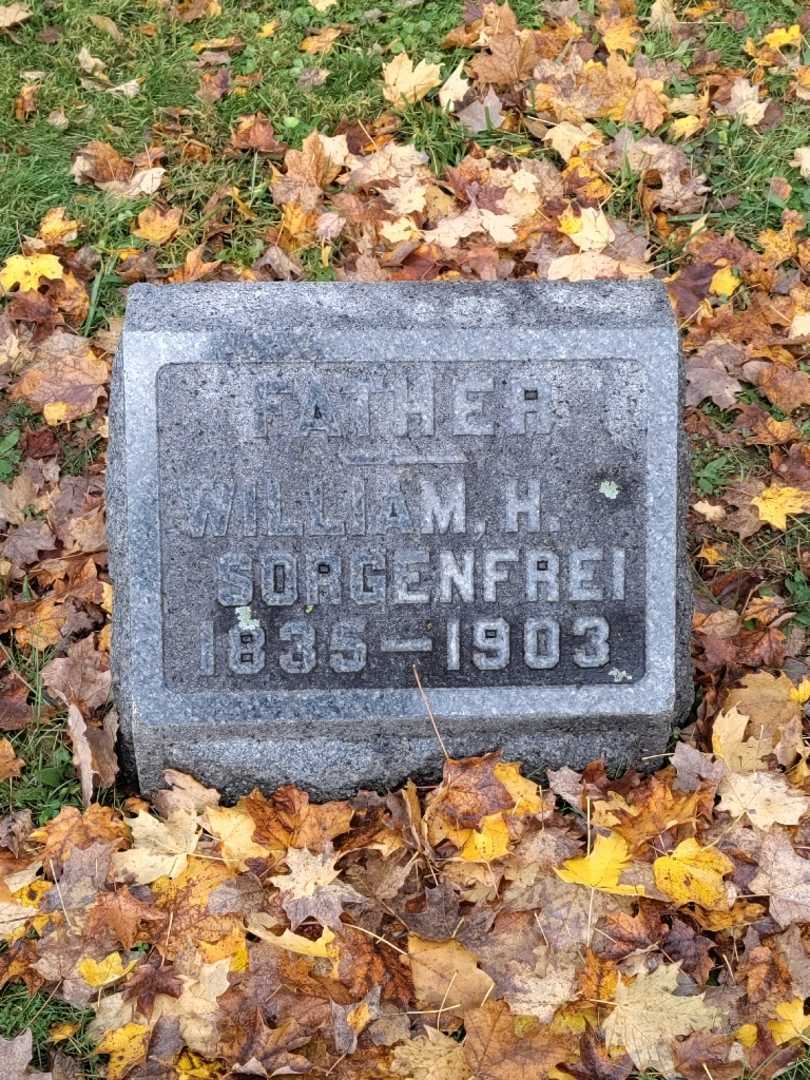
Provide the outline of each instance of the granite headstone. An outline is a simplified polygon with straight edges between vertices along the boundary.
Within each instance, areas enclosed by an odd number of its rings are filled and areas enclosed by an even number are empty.
[[[113,658],[125,753],[147,791],[170,765],[231,793],[291,781],[325,797],[437,774],[442,756],[413,674],[415,665],[445,744],[455,757],[497,748],[532,767],[580,766],[601,754],[616,765],[659,755],[691,699],[688,641],[690,594],[682,541],[685,463],[679,424],[680,369],[677,333],[663,287],[649,283],[353,284],[133,286],[113,379],[109,499],[112,573],[115,587]]]

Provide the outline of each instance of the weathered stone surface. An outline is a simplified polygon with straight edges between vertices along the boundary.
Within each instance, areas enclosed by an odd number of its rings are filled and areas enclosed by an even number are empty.
[[[661,752],[692,696],[687,648],[690,596],[682,549],[684,461],[679,431],[679,364],[677,334],[663,288],[656,283],[502,284],[479,285],[215,285],[132,288],[114,377],[109,498],[115,604],[113,653],[127,755],[148,790],[168,765],[186,770],[229,792],[293,781],[328,797],[438,772],[442,757],[413,677],[416,664],[445,743],[454,756],[497,748],[533,767],[580,765],[601,754],[618,764]]]

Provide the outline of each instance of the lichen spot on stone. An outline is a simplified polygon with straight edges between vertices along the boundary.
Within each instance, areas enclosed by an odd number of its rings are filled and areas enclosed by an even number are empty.
[[[619,485],[613,480],[606,479],[602,481],[599,487],[599,492],[605,497],[611,500],[615,500],[617,498],[620,491]]]
[[[260,623],[253,615],[250,606],[236,607],[235,612],[240,630],[245,631],[254,631],[260,629]]]
[[[631,682],[633,679],[633,675],[624,670],[613,667],[608,673],[614,683]]]

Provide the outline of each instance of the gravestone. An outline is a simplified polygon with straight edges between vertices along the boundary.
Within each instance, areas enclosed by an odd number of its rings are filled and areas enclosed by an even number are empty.
[[[689,706],[691,681],[687,654],[690,596],[683,555],[684,456],[679,431],[679,358],[677,333],[663,287],[655,283],[600,283],[199,285],[132,288],[113,384],[109,496],[112,572],[115,588],[113,656],[125,751],[146,790],[171,765],[230,793],[292,781],[323,797],[437,774],[442,755],[414,674],[415,667],[447,749],[454,757],[495,749],[532,767],[580,766],[601,754],[615,764],[641,761],[664,751],[672,726]]]

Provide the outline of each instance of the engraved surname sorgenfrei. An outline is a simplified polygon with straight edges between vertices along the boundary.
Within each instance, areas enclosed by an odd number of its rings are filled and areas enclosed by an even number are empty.
[[[500,671],[517,662],[534,671],[554,669],[566,648],[575,666],[584,669],[603,667],[610,659],[610,625],[604,616],[591,610],[563,620],[553,615],[554,606],[573,601],[621,601],[625,596],[626,558],[624,548],[593,545],[565,550],[518,545],[512,548],[471,548],[459,551],[414,547],[357,551],[345,556],[326,549],[299,554],[275,548],[257,553],[237,548],[224,551],[217,559],[216,601],[234,614],[229,634],[228,667],[235,674],[259,674],[270,661],[265,621],[255,612],[305,604],[308,611],[319,606],[337,611],[326,630],[303,617],[280,622],[272,650],[281,673],[308,674],[322,661],[335,673],[360,672],[366,665],[369,647],[386,654],[442,653],[446,671],[458,671],[465,656],[480,671]],[[362,612],[375,606],[393,609],[460,604],[471,606],[472,617],[437,619],[434,632],[403,635],[384,633],[368,641]],[[543,606],[543,613],[509,621],[496,614],[507,590],[516,591],[522,604]],[[200,629],[200,674],[213,675],[215,649],[213,622],[206,622]],[[354,607],[360,611],[356,617],[345,614]]]

